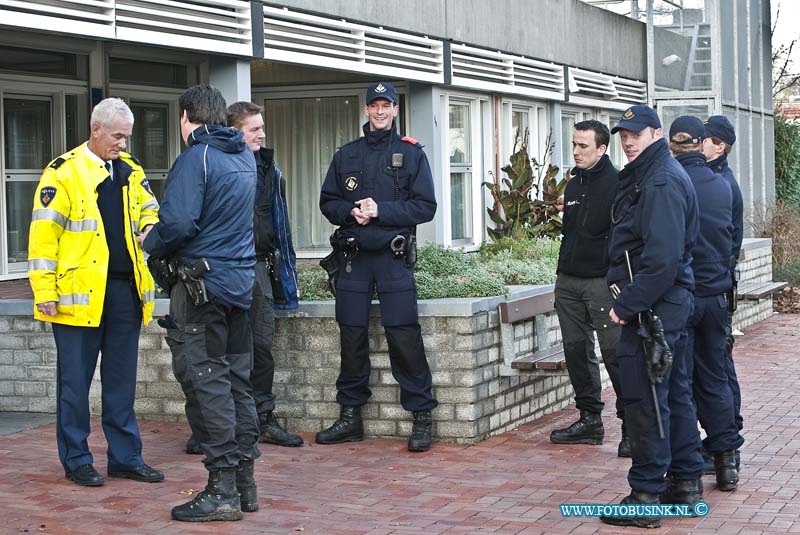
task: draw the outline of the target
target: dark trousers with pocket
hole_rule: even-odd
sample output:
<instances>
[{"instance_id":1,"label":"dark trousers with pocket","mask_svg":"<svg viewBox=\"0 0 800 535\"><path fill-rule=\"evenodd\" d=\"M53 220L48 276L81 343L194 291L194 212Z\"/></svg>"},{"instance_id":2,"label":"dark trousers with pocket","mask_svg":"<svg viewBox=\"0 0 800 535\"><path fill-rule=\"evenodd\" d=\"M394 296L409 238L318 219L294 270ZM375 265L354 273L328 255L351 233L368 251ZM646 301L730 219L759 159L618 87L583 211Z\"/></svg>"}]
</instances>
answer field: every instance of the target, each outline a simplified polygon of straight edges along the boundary
<instances>
[{"instance_id":1,"label":"dark trousers with pocket","mask_svg":"<svg viewBox=\"0 0 800 535\"><path fill-rule=\"evenodd\" d=\"M371 396L369 385L370 374L368 320L373 293L377 291L381 309L381 319L387 341L392 374L400 385L402 406L409 411L431 410L438 405L432 394L432 378L426 356L418 318L416 286L413 271L406 263L404 258L395 258L389 251L377 252L361 251L349 261L350 271L342 269L336 285L336 317L340 330L341 352L341 367L337 383L337 401L343 406L362 406ZM342 267L348 262L342 258Z\"/></svg>"},{"instance_id":2,"label":"dark trousers with pocket","mask_svg":"<svg viewBox=\"0 0 800 535\"><path fill-rule=\"evenodd\" d=\"M274 370L275 366L272 350L274 334L274 326L273 293L267 265L265 261L259 261L255 267L255 275L252 302L249 317L253 338L253 367L251 373L251 380L257 413L261 416L275 409L275 398L273 392Z\"/></svg>"},{"instance_id":3,"label":"dark trousers with pocket","mask_svg":"<svg viewBox=\"0 0 800 535\"><path fill-rule=\"evenodd\" d=\"M599 414L604 406L601 397L602 386L600 376L599 362L596 355L594 334L596 331L604 363L616 395L616 416L622 420L624 413L616 347L620 334L620 327L609 320L609 312L613 306L613 300L605 277L595 278L583 278L562 274L558 275L555 287L555 306L562 335L566 364L575 395L576 406L579 410Z\"/></svg>"},{"instance_id":4,"label":"dark trousers with pocket","mask_svg":"<svg viewBox=\"0 0 800 535\"><path fill-rule=\"evenodd\" d=\"M261 455L257 446L259 427L250 381L252 362L252 341L248 312L228 304L209 292L209 302L197 307L193 305L184 285L178 282L171 290L170 313L175 325L168 329L167 340L172 352L174 373L186 397L186 414L193 434L206 456L204 462L209 470L236 467L241 460L253 460Z\"/></svg>"},{"instance_id":5,"label":"dark trousers with pocket","mask_svg":"<svg viewBox=\"0 0 800 535\"><path fill-rule=\"evenodd\" d=\"M730 359L726 350L726 325L728 313L724 295L696 297L694 312L690 321L689 338L689 345L694 357L688 363L694 367L691 375L693 396L696 404L698 418L707 436L703 443L704 448L712 454L737 449L743 444L744 440L738 432L734 396L728 377L728 363Z\"/></svg>"},{"instance_id":6,"label":"dark trousers with pocket","mask_svg":"<svg viewBox=\"0 0 800 535\"><path fill-rule=\"evenodd\" d=\"M134 409L138 356L138 346L142 320L141 304L129 280L108 278L102 318L98 327L81 327L58 324L52 325L57 351L57 387L56 422L57 442L60 461L67 471L73 471L83 464L90 464L94 461L87 442L90 431L89 391L97 363L98 353L102 353L100 368L102 388L102 426L108 445L108 471L126 470L142 466L142 444Z\"/></svg>"},{"instance_id":7,"label":"dark trousers with pocket","mask_svg":"<svg viewBox=\"0 0 800 535\"><path fill-rule=\"evenodd\" d=\"M728 312L726 328L726 334L730 341L726 346L726 356L725 365L727 380L733 396L735 419L737 427L740 431L743 429L743 418L741 414L741 391L736 372L733 356L734 338L732 332L733 313Z\"/></svg>"},{"instance_id":8,"label":"dark trousers with pocket","mask_svg":"<svg viewBox=\"0 0 800 535\"><path fill-rule=\"evenodd\" d=\"M664 439L660 438L651 386L646 370L642 340L637 332L639 322L634 319L622 327L618 350L626 426L631 439L632 465L627 476L632 490L656 494L662 493L666 488L665 474L680 480L698 479L702 476L703 466L696 412L692 398L687 359L692 355L688 351L687 323L693 309L693 297L690 291L674 286L653 308L653 312L662 319L666 340L673 353L673 361L670 370L660 383L656 383L656 393L664 430Z\"/></svg>"}]
</instances>

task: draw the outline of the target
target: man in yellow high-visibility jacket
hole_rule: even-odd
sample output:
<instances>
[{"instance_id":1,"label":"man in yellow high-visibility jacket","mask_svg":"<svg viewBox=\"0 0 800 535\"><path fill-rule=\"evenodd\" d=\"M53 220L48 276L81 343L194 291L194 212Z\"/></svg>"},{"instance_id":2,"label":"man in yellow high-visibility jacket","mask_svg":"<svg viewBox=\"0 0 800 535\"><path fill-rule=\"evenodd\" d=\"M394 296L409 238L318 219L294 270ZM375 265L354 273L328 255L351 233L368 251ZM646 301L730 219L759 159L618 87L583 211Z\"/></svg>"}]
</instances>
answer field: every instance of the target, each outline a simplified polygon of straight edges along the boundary
<instances>
[{"instance_id":1,"label":"man in yellow high-visibility jacket","mask_svg":"<svg viewBox=\"0 0 800 535\"><path fill-rule=\"evenodd\" d=\"M124 150L134 122L133 114L123 100L111 98L100 102L92 111L90 140L53 160L44 171L35 194L29 243L29 276L34 295L34 318L51 323L57 349L57 439L59 456L68 479L81 486L101 486L105 480L93 467L87 439L90 432L89 411L89 391L99 352L103 354L101 364L103 428L108 444L108 475L147 482L163 481L163 473L146 465L141 454L142 444L134 409L139 336L142 323L151 321L154 303L154 282L135 237L158 221L158 206L139 162Z\"/></svg>"}]
</instances>

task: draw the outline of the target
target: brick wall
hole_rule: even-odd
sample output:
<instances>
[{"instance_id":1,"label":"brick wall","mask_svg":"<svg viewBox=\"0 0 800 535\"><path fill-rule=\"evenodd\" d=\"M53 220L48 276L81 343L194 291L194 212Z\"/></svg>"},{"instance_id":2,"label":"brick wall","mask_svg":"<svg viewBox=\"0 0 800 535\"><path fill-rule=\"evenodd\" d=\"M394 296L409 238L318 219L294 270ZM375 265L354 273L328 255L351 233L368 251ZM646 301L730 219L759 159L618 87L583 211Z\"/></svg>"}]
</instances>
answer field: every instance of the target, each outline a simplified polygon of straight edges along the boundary
<instances>
[{"instance_id":1,"label":"brick wall","mask_svg":"<svg viewBox=\"0 0 800 535\"><path fill-rule=\"evenodd\" d=\"M497 307L503 297L480 299L433 300L420 302L420 320L433 378L434 392L441 405L434 411L434 434L438 439L470 443L512 428L572 403L573 393L566 371L503 376L504 359ZM299 310L281 314L276 323L275 347L276 365L274 390L280 416L285 418L291 430L316 432L334 421L338 414L335 385L339 367L339 338L331 303L303 303ZM30 301L11 304L0 301L0 411L55 412L55 348L50 327L29 317ZM141 333L136 409L141 418L184 419L183 394L172 373L171 357L161 329L154 322ZM375 305L370 324L370 350L372 355L371 400L363 409L366 430L369 435L406 437L410 431L410 416L400 406L399 389L389 369L387 347ZM551 313L513 325L514 353L520 355L560 343L557 315ZM769 240L762 240L744 251L741 266L743 281L772 279ZM737 327L743 328L772 314L770 300L741 303L736 316ZM92 412L101 412L99 369L90 394ZM155 313L164 315L166 302L160 302Z\"/></svg>"}]
</instances>

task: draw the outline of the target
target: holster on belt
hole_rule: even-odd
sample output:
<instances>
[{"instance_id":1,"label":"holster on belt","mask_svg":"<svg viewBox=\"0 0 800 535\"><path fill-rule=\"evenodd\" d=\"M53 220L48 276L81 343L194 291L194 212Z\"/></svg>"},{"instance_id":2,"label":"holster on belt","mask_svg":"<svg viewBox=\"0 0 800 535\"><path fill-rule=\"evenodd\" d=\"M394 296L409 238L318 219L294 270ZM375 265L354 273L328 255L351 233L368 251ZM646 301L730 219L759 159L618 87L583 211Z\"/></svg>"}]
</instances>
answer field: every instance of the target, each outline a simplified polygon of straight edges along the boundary
<instances>
[{"instance_id":1,"label":"holster on belt","mask_svg":"<svg viewBox=\"0 0 800 535\"><path fill-rule=\"evenodd\" d=\"M286 304L287 301L286 296L280 276L281 256L279 250L275 250L266 255L266 262L269 274L273 297L273 302L277 304Z\"/></svg>"},{"instance_id":2,"label":"holster on belt","mask_svg":"<svg viewBox=\"0 0 800 535\"><path fill-rule=\"evenodd\" d=\"M211 270L205 258L201 258L191 267L186 266L176 260L169 260L174 263L174 269L178 276L178 278L184 285L194 306L200 306L208 302L208 296L205 284L201 277L206 272Z\"/></svg>"}]
</instances>

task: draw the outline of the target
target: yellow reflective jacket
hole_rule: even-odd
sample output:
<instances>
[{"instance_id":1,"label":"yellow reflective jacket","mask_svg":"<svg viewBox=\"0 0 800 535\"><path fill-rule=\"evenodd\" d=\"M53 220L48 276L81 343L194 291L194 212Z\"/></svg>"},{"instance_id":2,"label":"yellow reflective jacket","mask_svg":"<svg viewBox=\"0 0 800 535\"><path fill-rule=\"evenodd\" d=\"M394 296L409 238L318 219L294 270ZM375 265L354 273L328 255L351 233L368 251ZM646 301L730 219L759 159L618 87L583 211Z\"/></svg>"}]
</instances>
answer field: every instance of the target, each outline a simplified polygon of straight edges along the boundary
<instances>
[{"instance_id":1,"label":"yellow reflective jacket","mask_svg":"<svg viewBox=\"0 0 800 535\"><path fill-rule=\"evenodd\" d=\"M52 161L42 174L33 201L33 210L29 241L29 278L34 294L34 315L36 319L75 326L96 327L100 324L104 303L109 257L104 226L97 203L97 186L110 175L105 167L86 155L85 143ZM146 325L152 318L155 293L154 281L147 267L143 251L135 240L135 234L158 221L158 203L151 192L142 167L130 154L121 151L119 167L125 172L129 166L131 171L123 188L123 207L125 228L131 230L125 234L126 247L133 263L135 280L143 307L143 321ZM57 301L57 315L51 316L39 314L35 304Z\"/></svg>"}]
</instances>

